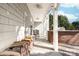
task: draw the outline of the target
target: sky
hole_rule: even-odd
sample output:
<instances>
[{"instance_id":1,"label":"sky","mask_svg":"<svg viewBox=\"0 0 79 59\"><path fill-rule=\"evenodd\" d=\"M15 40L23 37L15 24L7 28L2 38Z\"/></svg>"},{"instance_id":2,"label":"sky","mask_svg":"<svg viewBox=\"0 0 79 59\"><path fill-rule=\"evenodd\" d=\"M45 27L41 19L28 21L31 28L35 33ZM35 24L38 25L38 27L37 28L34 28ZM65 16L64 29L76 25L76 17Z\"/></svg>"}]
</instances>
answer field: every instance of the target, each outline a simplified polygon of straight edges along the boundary
<instances>
[{"instance_id":1,"label":"sky","mask_svg":"<svg viewBox=\"0 0 79 59\"><path fill-rule=\"evenodd\" d=\"M58 13L59 15L63 15L67 17L69 22L72 23L74 21L79 21L79 4L71 4L65 3L67 4L62 3L62 5L61 3L58 9Z\"/></svg>"}]
</instances>

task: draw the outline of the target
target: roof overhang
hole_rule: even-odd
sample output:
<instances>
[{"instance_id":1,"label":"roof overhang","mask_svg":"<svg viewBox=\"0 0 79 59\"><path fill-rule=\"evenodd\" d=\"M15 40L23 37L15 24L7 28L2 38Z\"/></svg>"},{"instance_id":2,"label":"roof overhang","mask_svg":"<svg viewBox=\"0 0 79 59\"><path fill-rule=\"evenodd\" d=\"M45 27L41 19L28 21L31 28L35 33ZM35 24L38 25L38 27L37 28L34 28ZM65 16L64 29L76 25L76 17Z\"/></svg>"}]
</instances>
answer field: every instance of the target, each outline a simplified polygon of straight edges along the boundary
<instances>
[{"instance_id":1,"label":"roof overhang","mask_svg":"<svg viewBox=\"0 0 79 59\"><path fill-rule=\"evenodd\" d=\"M48 12L50 12L52 8L56 8L57 4L51 3L27 3L27 5L31 14L35 24L37 22L39 25L41 21L42 22L45 18L46 15L50 13Z\"/></svg>"}]
</instances>

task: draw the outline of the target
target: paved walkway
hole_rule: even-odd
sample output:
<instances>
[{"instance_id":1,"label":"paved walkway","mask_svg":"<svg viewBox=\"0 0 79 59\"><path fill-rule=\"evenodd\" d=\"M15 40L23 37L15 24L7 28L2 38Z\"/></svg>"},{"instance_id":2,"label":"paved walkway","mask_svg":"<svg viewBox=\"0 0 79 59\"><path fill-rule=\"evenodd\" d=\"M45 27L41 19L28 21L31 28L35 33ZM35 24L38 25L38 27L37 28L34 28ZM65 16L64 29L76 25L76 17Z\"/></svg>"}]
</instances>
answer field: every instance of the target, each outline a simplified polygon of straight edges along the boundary
<instances>
[{"instance_id":1,"label":"paved walkway","mask_svg":"<svg viewBox=\"0 0 79 59\"><path fill-rule=\"evenodd\" d=\"M59 44L59 52L54 52L53 47L54 46L47 41L48 40L42 39L38 39L40 40L35 40L34 43L34 45L31 51L30 57L31 56L79 56L79 46L74 46L66 44L60 43Z\"/></svg>"}]
</instances>

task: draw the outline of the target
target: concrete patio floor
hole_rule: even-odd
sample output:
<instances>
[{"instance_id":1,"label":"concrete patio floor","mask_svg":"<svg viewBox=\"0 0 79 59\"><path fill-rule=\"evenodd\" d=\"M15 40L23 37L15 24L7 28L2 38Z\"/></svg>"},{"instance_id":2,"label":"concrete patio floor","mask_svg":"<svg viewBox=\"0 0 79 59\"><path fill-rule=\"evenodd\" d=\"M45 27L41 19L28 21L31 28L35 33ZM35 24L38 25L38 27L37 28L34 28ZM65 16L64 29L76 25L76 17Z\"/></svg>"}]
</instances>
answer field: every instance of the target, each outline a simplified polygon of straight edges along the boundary
<instances>
[{"instance_id":1,"label":"concrete patio floor","mask_svg":"<svg viewBox=\"0 0 79 59\"><path fill-rule=\"evenodd\" d=\"M30 56L79 56L79 47L77 46L68 45L68 44L59 43L59 52L55 52L53 49L53 45L48 42L47 40L43 39L38 39L40 40L35 40L34 42L34 46L32 48Z\"/></svg>"},{"instance_id":2,"label":"concrete patio floor","mask_svg":"<svg viewBox=\"0 0 79 59\"><path fill-rule=\"evenodd\" d=\"M54 52L53 47L54 46L47 41L48 40L42 39L38 39L40 40L35 40L34 42L34 46L32 50L30 55L33 56L62 56L60 53L56 52Z\"/></svg>"}]
</instances>

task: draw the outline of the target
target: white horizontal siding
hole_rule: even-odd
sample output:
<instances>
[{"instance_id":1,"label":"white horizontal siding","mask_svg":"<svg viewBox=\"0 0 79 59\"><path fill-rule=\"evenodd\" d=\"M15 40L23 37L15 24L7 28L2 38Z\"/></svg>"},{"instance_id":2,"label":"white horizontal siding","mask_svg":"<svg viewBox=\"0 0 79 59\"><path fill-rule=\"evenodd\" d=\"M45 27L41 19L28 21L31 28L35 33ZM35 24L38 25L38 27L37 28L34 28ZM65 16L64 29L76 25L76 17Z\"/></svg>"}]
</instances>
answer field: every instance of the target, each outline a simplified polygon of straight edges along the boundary
<instances>
[{"instance_id":1,"label":"white horizontal siding","mask_svg":"<svg viewBox=\"0 0 79 59\"><path fill-rule=\"evenodd\" d=\"M16 41L18 34L19 36L18 32L20 32L20 31L21 25L23 28L24 24L23 12L22 8L24 7L21 7L17 4L4 4L0 3L0 51L4 50L6 48L10 45L15 41ZM30 23L30 19L28 16L26 19L26 24L29 24L27 25L28 27ZM21 35L23 34L24 36L24 31L21 30L21 32L23 32ZM19 27L20 27L20 28L16 28ZM22 5L21 3L20 5ZM27 8L27 10L28 10L28 9ZM21 38L22 38L22 37L21 36Z\"/></svg>"}]
</instances>

